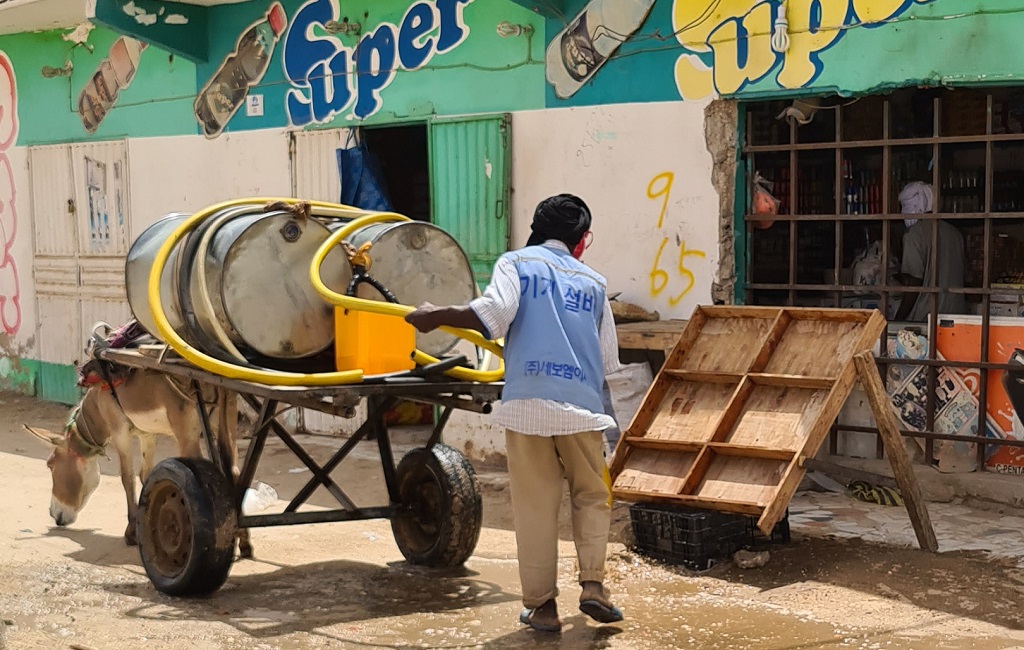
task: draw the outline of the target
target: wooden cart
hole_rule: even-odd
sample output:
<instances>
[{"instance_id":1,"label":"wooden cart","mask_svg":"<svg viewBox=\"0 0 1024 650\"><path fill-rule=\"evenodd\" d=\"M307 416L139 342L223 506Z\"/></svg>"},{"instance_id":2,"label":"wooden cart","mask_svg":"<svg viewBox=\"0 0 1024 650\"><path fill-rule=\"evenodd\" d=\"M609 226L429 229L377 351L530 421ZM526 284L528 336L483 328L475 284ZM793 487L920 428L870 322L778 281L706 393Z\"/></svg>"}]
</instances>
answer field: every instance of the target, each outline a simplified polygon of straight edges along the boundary
<instances>
[{"instance_id":1,"label":"wooden cart","mask_svg":"<svg viewBox=\"0 0 1024 650\"><path fill-rule=\"evenodd\" d=\"M237 530L247 528L389 518L398 547L410 563L429 566L460 566L474 551L482 525L482 502L474 469L462 453L439 442L454 409L486 413L500 396L503 385L449 381L439 373L463 360L450 360L421 370L419 376L396 377L353 385L316 388L277 387L230 379L203 371L179 359L165 360L134 349L108 349L97 353L103 361L130 368L162 373L191 384L193 391L201 396L204 385L234 392L259 414L236 485L219 455L207 405L196 399L208 459L170 458L159 463L146 479L140 495L138 517L140 555L147 575L158 591L179 596L210 594L224 585L233 561ZM242 500L254 477L266 443L273 432L314 475L280 514L242 515ZM362 400L367 400L367 419L324 465L320 466L279 421L279 405L285 404L335 415L351 415ZM390 502L372 507L357 506L331 477L332 472L363 440L376 440ZM439 406L442 412L426 445L408 452L396 465L384 414L401 399ZM325 487L341 507L332 510L297 512L319 486Z\"/></svg>"}]
</instances>

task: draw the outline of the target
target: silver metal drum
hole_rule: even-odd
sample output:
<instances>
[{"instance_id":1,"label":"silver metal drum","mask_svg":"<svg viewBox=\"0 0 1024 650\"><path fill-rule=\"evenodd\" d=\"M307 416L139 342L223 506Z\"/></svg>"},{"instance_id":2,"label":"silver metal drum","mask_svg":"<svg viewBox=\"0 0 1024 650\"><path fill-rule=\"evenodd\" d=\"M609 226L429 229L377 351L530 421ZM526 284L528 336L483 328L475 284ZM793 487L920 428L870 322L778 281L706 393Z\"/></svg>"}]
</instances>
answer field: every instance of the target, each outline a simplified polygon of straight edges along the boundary
<instances>
[{"instance_id":1,"label":"silver metal drum","mask_svg":"<svg viewBox=\"0 0 1024 650\"><path fill-rule=\"evenodd\" d=\"M251 208L225 210L210 216L211 227L205 252L201 246L188 272L190 298L198 326L207 338L218 341L225 337L234 345L273 359L292 360L314 356L326 350L334 342L333 308L320 298L311 285L308 274L314 254L331 233L325 225L312 219L301 220L286 212L253 213ZM157 335L146 288L157 250L188 215L174 214L162 219L142 233L131 247L126 264L126 281L129 303L136 318L149 333ZM161 299L172 327L192 345L199 346L185 335L183 312L178 290L178 270L185 241L177 244L162 275ZM351 278L351 269L343 250L337 248L328 255L321 269L325 283L335 291L344 292Z\"/></svg>"},{"instance_id":2,"label":"silver metal drum","mask_svg":"<svg viewBox=\"0 0 1024 650\"><path fill-rule=\"evenodd\" d=\"M156 323L152 315L148 293L148 283L156 253L173 232L177 228L187 219L189 215L177 213L167 215L143 231L136 239L129 251L126 260L126 290L129 303L135 318L148 333L158 338ZM181 335L184 330L184 322L178 299L177 286L177 275L180 247L174 247L161 277L161 301L164 312L173 329Z\"/></svg>"},{"instance_id":3,"label":"silver metal drum","mask_svg":"<svg viewBox=\"0 0 1024 650\"><path fill-rule=\"evenodd\" d=\"M204 260L207 288L213 302L216 316L236 345L244 345L267 357L278 359L299 359L315 355L329 348L334 338L333 308L318 295L309 280L309 269L316 252L331 234L325 225L313 219L300 220L285 211L243 216L230 221L217 229ZM321 272L324 283L333 290L343 293L351 278L351 269L344 251L338 246L326 257Z\"/></svg>"},{"instance_id":4,"label":"silver metal drum","mask_svg":"<svg viewBox=\"0 0 1024 650\"><path fill-rule=\"evenodd\" d=\"M476 296L476 287L470 262L458 242L443 230L431 224L422 222L377 223L357 230L346 240L357 248L367 242L373 242L369 254L373 262L369 273L395 295L401 304L417 306L427 301L439 306L464 305ZM436 331L428 334L417 333L417 348L429 354L439 356L448 352L457 344L459 338L441 331ZM363 283L356 294L361 298L384 300L378 291Z\"/></svg>"}]
</instances>

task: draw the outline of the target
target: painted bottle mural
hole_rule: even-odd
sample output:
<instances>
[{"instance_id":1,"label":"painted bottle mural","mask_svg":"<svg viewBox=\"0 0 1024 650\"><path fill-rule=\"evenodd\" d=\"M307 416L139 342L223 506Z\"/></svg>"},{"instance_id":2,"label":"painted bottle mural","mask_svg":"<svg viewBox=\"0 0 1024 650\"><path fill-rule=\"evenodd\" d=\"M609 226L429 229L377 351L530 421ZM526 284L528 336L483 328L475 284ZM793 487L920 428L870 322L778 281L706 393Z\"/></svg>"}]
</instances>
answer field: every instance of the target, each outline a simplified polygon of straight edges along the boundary
<instances>
[{"instance_id":1,"label":"painted bottle mural","mask_svg":"<svg viewBox=\"0 0 1024 650\"><path fill-rule=\"evenodd\" d=\"M547 80L554 88L556 96L562 99L570 98L586 83L617 49L637 31L646 19L656 0L592 0L565 30L553 38L548 47L546 55Z\"/></svg>"},{"instance_id":2,"label":"painted bottle mural","mask_svg":"<svg viewBox=\"0 0 1024 650\"><path fill-rule=\"evenodd\" d=\"M78 111L86 131L91 134L96 131L118 99L120 92L127 88L136 75L142 51L146 48L147 44L131 38L121 37L112 45L107 58L103 60L92 77L80 93L78 103Z\"/></svg>"},{"instance_id":3,"label":"painted bottle mural","mask_svg":"<svg viewBox=\"0 0 1024 650\"><path fill-rule=\"evenodd\" d=\"M195 116L207 138L216 138L245 101L250 88L261 81L267 70L275 47L286 27L287 17L281 4L275 2L262 20L252 25L239 37L234 50L225 60L197 96L194 106Z\"/></svg>"}]
</instances>

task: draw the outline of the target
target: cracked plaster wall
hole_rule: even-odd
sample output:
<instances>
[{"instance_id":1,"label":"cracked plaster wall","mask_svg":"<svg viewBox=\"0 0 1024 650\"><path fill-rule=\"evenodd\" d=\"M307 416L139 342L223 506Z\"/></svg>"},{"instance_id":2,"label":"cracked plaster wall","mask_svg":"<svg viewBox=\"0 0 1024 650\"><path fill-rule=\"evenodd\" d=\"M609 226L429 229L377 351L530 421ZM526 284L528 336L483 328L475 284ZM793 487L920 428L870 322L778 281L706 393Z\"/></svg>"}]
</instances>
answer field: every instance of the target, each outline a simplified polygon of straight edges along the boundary
<instances>
[{"instance_id":1,"label":"cracked plaster wall","mask_svg":"<svg viewBox=\"0 0 1024 650\"><path fill-rule=\"evenodd\" d=\"M736 300L735 289L736 282L735 227L738 120L738 104L735 100L719 100L711 101L705 109L705 124L704 128L707 148L713 160L712 176L711 181L718 196L719 246L719 261L718 276L711 289L712 300L717 304L734 304Z\"/></svg>"}]
</instances>

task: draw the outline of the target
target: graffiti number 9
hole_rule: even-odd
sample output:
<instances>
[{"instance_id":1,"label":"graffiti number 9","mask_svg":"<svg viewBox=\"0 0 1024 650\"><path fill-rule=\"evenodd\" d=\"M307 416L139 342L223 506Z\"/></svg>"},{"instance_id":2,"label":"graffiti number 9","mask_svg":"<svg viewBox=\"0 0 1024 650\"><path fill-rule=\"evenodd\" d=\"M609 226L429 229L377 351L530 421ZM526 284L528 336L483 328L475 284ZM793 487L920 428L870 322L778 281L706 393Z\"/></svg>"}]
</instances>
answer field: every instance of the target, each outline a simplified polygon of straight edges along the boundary
<instances>
[{"instance_id":1,"label":"graffiti number 9","mask_svg":"<svg viewBox=\"0 0 1024 650\"><path fill-rule=\"evenodd\" d=\"M647 195L649 199L654 200L661 198L663 199L657 227L662 228L668 205L670 195L674 181L674 173L670 172L665 172L652 179L647 188ZM660 182L660 186L657 190L655 188Z\"/></svg>"}]
</instances>

